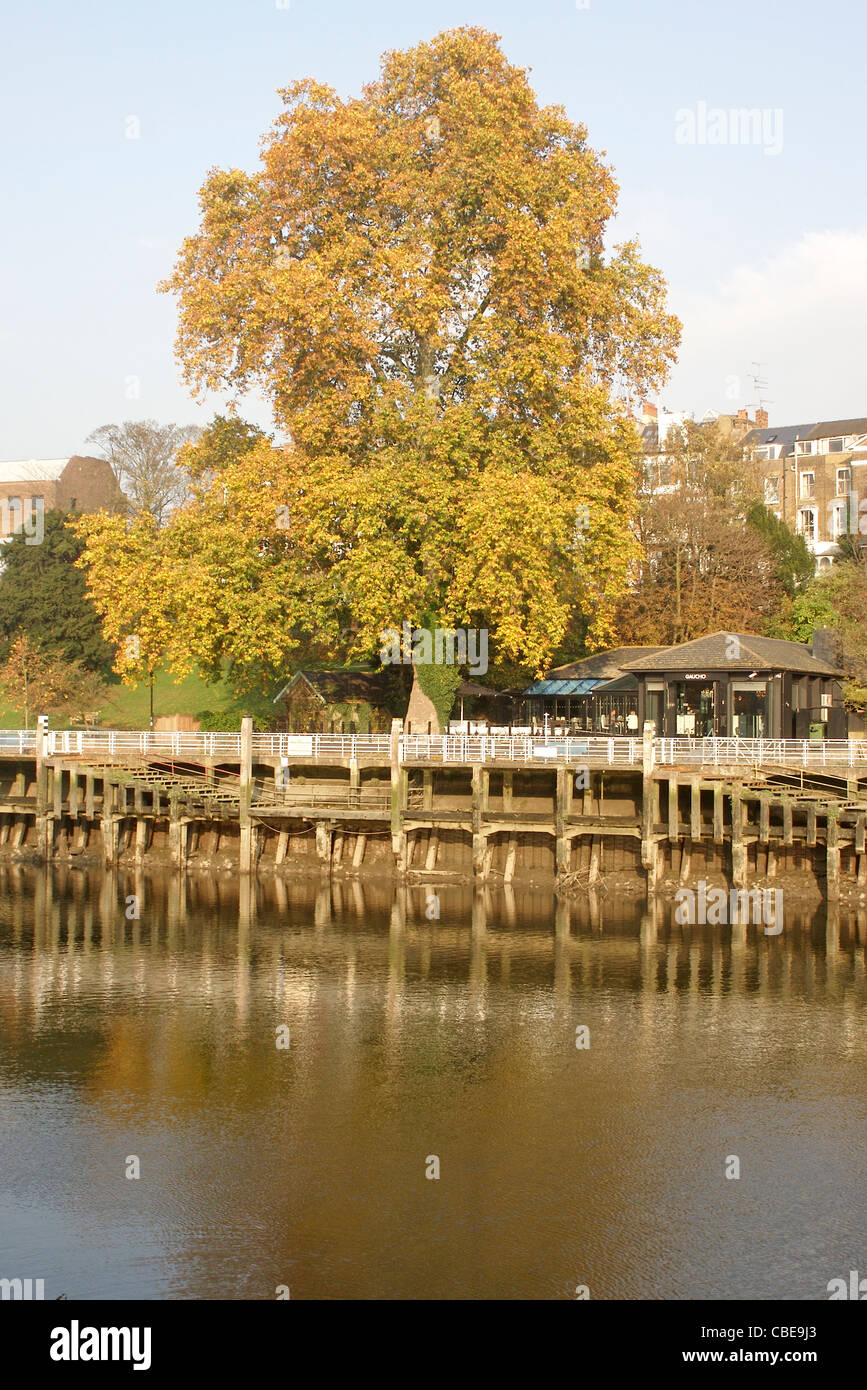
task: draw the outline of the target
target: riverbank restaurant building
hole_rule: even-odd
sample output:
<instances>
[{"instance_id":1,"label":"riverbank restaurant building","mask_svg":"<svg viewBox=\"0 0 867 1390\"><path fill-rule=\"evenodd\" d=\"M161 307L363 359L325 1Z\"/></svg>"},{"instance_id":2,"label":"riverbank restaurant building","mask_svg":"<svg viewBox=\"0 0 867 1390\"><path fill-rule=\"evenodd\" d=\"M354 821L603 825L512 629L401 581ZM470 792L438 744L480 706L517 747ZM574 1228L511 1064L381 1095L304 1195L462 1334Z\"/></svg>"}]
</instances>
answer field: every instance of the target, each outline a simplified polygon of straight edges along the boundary
<instances>
[{"instance_id":1,"label":"riverbank restaurant building","mask_svg":"<svg viewBox=\"0 0 867 1390\"><path fill-rule=\"evenodd\" d=\"M841 673L837 665L836 635L824 629L814 633L812 645L724 631L666 648L621 648L554 669L524 693L521 721L550 732L588 732L613 735L636 733L651 719L661 737L847 738L851 722L842 700Z\"/></svg>"}]
</instances>

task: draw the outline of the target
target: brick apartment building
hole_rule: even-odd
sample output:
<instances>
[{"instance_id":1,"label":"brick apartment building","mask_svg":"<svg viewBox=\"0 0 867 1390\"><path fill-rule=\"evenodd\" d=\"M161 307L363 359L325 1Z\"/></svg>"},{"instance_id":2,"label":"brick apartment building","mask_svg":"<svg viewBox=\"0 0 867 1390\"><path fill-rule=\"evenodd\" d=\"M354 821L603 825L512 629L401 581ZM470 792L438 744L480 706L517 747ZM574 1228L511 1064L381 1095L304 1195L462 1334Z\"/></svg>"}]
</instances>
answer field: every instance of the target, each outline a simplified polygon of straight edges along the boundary
<instances>
[{"instance_id":1,"label":"brick apartment building","mask_svg":"<svg viewBox=\"0 0 867 1390\"><path fill-rule=\"evenodd\" d=\"M681 431L687 421L715 427L727 440L740 441L757 427L768 426L768 413L761 409L756 410L755 420L751 420L745 408L731 414L719 414L710 411L701 421L694 422L692 415L686 412L672 412L646 401L642 403L637 423L642 441L645 486L653 493L675 492L678 484L672 473L671 459L665 448L670 430Z\"/></svg>"},{"instance_id":2,"label":"brick apartment building","mask_svg":"<svg viewBox=\"0 0 867 1390\"><path fill-rule=\"evenodd\" d=\"M56 509L90 512L102 509L111 511L124 510L126 503L111 466L106 460L87 456L73 456L68 459L0 461L0 543L21 529L29 530L33 517L41 511Z\"/></svg>"},{"instance_id":3,"label":"brick apartment building","mask_svg":"<svg viewBox=\"0 0 867 1390\"><path fill-rule=\"evenodd\" d=\"M848 533L863 536L867 533L867 417L751 429L743 438L744 456L757 466L762 482L765 505L794 530L803 535L819 569L828 567L839 552L839 540Z\"/></svg>"},{"instance_id":4,"label":"brick apartment building","mask_svg":"<svg viewBox=\"0 0 867 1390\"><path fill-rule=\"evenodd\" d=\"M795 532L803 535L819 570L831 565L839 550L839 540L848 533L858 537L859 546L867 547L867 417L770 427L766 410L757 409L753 421L745 408L732 415L709 413L699 423L714 427L743 448L745 461L757 472L766 506ZM665 445L670 429L681 429L690 415L668 412L645 401L638 421L643 443L645 487L654 494L674 492L678 486Z\"/></svg>"}]
</instances>

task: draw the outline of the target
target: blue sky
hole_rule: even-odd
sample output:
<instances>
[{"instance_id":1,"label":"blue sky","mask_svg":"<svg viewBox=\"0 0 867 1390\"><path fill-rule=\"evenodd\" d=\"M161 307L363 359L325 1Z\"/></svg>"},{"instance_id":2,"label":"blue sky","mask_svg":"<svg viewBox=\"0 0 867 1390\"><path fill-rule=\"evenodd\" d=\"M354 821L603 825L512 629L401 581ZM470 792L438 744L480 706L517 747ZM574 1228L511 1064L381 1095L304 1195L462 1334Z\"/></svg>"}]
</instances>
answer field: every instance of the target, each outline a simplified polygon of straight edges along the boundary
<instances>
[{"instance_id":1,"label":"blue sky","mask_svg":"<svg viewBox=\"0 0 867 1390\"><path fill-rule=\"evenodd\" d=\"M316 76L348 96L376 74L383 50L410 46L442 29L473 23L500 33L508 59L529 69L541 102L562 104L613 166L621 191L615 239L638 234L646 257L662 269L670 284L670 304L685 322L680 361L660 399L670 409L733 410L753 403L752 361L763 361L771 419L778 422L867 414L863 335L867 311L867 186L864 149L865 115L859 64L867 35L867 8L855 0L701 3L697 1L537 0L533 3L355 4L342 0L149 0L148 4L9 0L4 9L0 91L3 207L0 238L0 458L60 457L80 450L93 427L131 417L203 423L221 402L196 405L183 387L173 354L174 302L155 292L183 236L197 226L197 191L210 166L255 168L259 141L280 108L275 89L301 76ZM765 111L766 132L753 144L726 121L736 107ZM706 121L722 110L724 144L699 140L702 104ZM139 139L127 139L131 116L140 123ZM245 413L264 422L268 416L253 402Z\"/></svg>"}]
</instances>

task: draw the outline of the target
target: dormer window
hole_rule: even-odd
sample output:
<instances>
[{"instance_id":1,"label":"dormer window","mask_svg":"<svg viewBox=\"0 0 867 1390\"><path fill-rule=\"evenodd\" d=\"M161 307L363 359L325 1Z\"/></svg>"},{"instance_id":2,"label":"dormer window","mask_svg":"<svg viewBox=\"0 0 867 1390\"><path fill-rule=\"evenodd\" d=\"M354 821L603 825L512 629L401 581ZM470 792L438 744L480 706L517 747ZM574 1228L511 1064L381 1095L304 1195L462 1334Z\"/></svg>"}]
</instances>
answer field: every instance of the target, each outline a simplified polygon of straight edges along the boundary
<instances>
[{"instance_id":1,"label":"dormer window","mask_svg":"<svg viewBox=\"0 0 867 1390\"><path fill-rule=\"evenodd\" d=\"M808 455L814 453L814 441L810 440L798 440L795 445L796 453L800 455Z\"/></svg>"},{"instance_id":2,"label":"dormer window","mask_svg":"<svg viewBox=\"0 0 867 1390\"><path fill-rule=\"evenodd\" d=\"M828 445L828 452L831 453L843 452L845 441L843 437L829 438Z\"/></svg>"}]
</instances>

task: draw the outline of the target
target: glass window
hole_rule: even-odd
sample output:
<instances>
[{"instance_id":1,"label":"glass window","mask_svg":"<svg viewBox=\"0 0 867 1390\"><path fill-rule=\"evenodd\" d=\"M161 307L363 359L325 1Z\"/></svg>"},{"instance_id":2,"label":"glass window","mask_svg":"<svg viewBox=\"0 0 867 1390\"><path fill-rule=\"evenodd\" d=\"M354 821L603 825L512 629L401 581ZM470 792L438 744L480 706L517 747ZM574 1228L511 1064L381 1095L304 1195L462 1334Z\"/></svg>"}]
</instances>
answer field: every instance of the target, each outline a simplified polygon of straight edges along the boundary
<instances>
[{"instance_id":1,"label":"glass window","mask_svg":"<svg viewBox=\"0 0 867 1390\"><path fill-rule=\"evenodd\" d=\"M844 447L844 441L843 437L829 439L828 448L828 452L833 453L838 452L842 452Z\"/></svg>"},{"instance_id":2,"label":"glass window","mask_svg":"<svg viewBox=\"0 0 867 1390\"><path fill-rule=\"evenodd\" d=\"M812 498L815 493L815 474L811 471L800 472L799 487L799 494L802 499L807 498Z\"/></svg>"},{"instance_id":3,"label":"glass window","mask_svg":"<svg viewBox=\"0 0 867 1390\"><path fill-rule=\"evenodd\" d=\"M846 467L836 469L836 492L838 496L845 495L849 493L851 485L851 469Z\"/></svg>"},{"instance_id":4,"label":"glass window","mask_svg":"<svg viewBox=\"0 0 867 1390\"><path fill-rule=\"evenodd\" d=\"M767 722L767 686L763 685L735 682L732 686L732 735L736 737L753 738L761 738L766 736Z\"/></svg>"},{"instance_id":5,"label":"glass window","mask_svg":"<svg viewBox=\"0 0 867 1390\"><path fill-rule=\"evenodd\" d=\"M814 451L814 441L808 440L798 440L795 446L797 454L812 454Z\"/></svg>"},{"instance_id":6,"label":"glass window","mask_svg":"<svg viewBox=\"0 0 867 1390\"><path fill-rule=\"evenodd\" d=\"M779 504L779 479L775 477L770 477L764 479L764 499L766 504Z\"/></svg>"},{"instance_id":7,"label":"glass window","mask_svg":"<svg viewBox=\"0 0 867 1390\"><path fill-rule=\"evenodd\" d=\"M713 684L702 686L701 682L679 682L677 687L676 706L676 734L682 736L702 738L715 736L715 692Z\"/></svg>"},{"instance_id":8,"label":"glass window","mask_svg":"<svg viewBox=\"0 0 867 1390\"><path fill-rule=\"evenodd\" d=\"M646 688L645 711L645 720L651 721L655 724L657 736L662 736L664 729L664 717L665 713L664 696L664 686L662 682L648 682Z\"/></svg>"},{"instance_id":9,"label":"glass window","mask_svg":"<svg viewBox=\"0 0 867 1390\"><path fill-rule=\"evenodd\" d=\"M847 528L846 519L846 507L845 503L833 503L830 509L830 530L832 539L837 539L846 533Z\"/></svg>"},{"instance_id":10,"label":"glass window","mask_svg":"<svg viewBox=\"0 0 867 1390\"><path fill-rule=\"evenodd\" d=\"M808 540L816 540L815 511L811 508L805 508L798 511L798 532Z\"/></svg>"}]
</instances>

